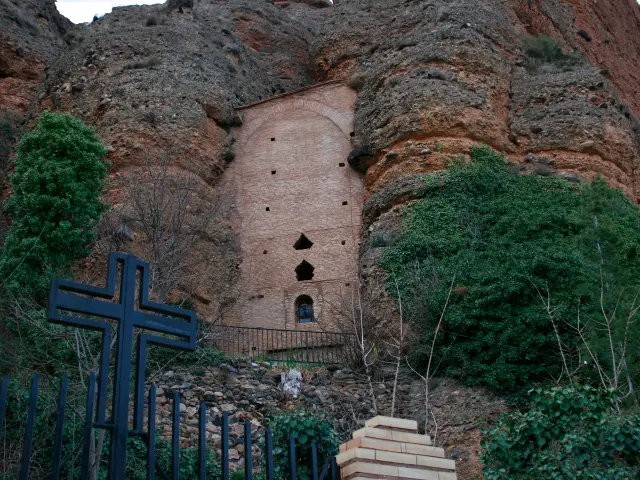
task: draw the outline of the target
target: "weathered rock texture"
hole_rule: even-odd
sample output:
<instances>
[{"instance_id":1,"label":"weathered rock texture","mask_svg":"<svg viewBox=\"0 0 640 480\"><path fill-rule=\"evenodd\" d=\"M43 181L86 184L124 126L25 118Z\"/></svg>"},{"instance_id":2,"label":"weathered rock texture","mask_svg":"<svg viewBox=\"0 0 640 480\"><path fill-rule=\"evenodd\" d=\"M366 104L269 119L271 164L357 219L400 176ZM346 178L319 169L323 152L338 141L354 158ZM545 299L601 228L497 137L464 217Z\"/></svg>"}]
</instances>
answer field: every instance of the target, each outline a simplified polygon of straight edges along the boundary
<instances>
[{"instance_id":1,"label":"weathered rock texture","mask_svg":"<svg viewBox=\"0 0 640 480\"><path fill-rule=\"evenodd\" d=\"M368 195L387 188L385 195L392 206L407 199L404 191L395 192L391 186L408 175L442 170L452 156L465 154L473 143L482 142L503 151L515 162L524 162L528 154L551 159L558 173L589 179L599 173L634 200L638 200L638 124L632 112L638 112L639 7L631 0L606 5L583 0L429 1L350 0L328 7L326 1L267 2L196 0L193 8L170 9L163 6L123 7L88 25L76 26L61 39L68 25L54 10L53 0L22 2L2 1L2 70L11 74L0 81L1 106L23 112L34 98L33 115L46 108L67 110L95 127L108 145L112 167L108 201L124 211L128 202L126 184L147 161L166 151L174 158L172 175L179 175L188 165L200 180L200 209L212 208L218 196L233 196L218 187L218 180L233 155L229 127L239 122L233 109L325 80L339 79L358 90L352 146L368 153L353 158L360 168L368 168L364 180ZM527 69L521 42L524 35L546 33L561 41L565 51L583 58L573 65L546 64ZM203 252L224 244L210 259L225 257L232 271L242 263L237 246L217 238L232 235L228 221L222 219L219 232L203 235ZM238 272L227 272L200 294L211 300L208 307L197 305L207 318L218 318L220 303L228 303L233 295L213 299L210 291L222 283L233 284ZM367 228L376 217L377 208L368 208ZM57 56L42 84L44 68ZM136 224L128 224L133 230L134 244L138 239ZM180 287L191 294L192 286Z\"/></svg>"},{"instance_id":2,"label":"weathered rock texture","mask_svg":"<svg viewBox=\"0 0 640 480\"><path fill-rule=\"evenodd\" d=\"M329 17L312 45L317 66L331 76L344 71L347 62L356 76L351 81L360 89L356 111L355 132L361 143L370 145L376 154L375 162L366 174L366 185L370 193L407 174L443 169L449 157L466 153L472 144L482 142L507 153L512 160L522 162L528 152L554 157L557 170L577 173L588 179L598 172L632 198L637 199L638 128L636 121L621 99L637 98L635 82L622 79L631 77L628 68L621 71L621 82L615 83L616 75L604 72L584 60L573 66L543 65L531 70L520 66L525 57L520 47L522 37L528 34L548 33L562 41L566 51L590 57L596 46L579 35L575 10L571 5L559 2L513 1L461 2L344 2L328 12ZM609 43L599 43L602 51L614 43L620 43L608 63L623 57L632 63L637 55L638 40L625 56L627 37L610 31ZM625 28L634 29L640 15L638 6L629 2ZM603 19L599 31L609 29ZM547 22L555 27L545 30ZM545 21L534 23L542 15Z\"/></svg>"},{"instance_id":3,"label":"weathered rock texture","mask_svg":"<svg viewBox=\"0 0 640 480\"><path fill-rule=\"evenodd\" d=\"M59 14L53 1L43 0L0 0L0 115L7 113L23 115L34 98L37 88L44 78L46 68L54 61L66 46L63 37L72 26L71 22Z\"/></svg>"},{"instance_id":4,"label":"weathered rock texture","mask_svg":"<svg viewBox=\"0 0 640 480\"><path fill-rule=\"evenodd\" d=\"M70 46L51 68L50 74L41 87L39 109L62 109L93 125L108 147L111 165L109 187L105 198L113 207L115 221L133 229L133 241L120 246L146 258L141 226L134 221L131 212L131 188L145 183L144 166L166 153L172 158L169 176L184 176L187 168L196 175L193 209L194 214L213 210L220 199L230 200L234 193L214 189L228 161L232 161L230 127L236 121L232 107L271 97L313 82L308 70L308 30L282 16L282 8L269 4L236 0L228 2L196 2L194 8L169 10L163 6L120 8L87 26L76 26ZM236 294L232 291L239 263L238 248L223 208L222 213L202 235L197 250L202 260L179 273L184 279L170 295L172 301L187 296L193 298L202 317L213 321L219 317L223 307L233 302ZM87 264L85 274L93 280L103 278L103 256Z\"/></svg>"}]
</instances>

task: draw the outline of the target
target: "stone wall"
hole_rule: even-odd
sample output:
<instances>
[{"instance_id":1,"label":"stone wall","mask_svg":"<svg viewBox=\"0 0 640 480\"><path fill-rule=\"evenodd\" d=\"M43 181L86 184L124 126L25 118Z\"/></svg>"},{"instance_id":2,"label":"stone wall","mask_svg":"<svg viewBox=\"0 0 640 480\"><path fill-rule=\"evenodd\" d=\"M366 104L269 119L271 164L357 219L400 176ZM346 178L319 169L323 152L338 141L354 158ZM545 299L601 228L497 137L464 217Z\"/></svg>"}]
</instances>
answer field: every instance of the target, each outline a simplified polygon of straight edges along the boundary
<instances>
[{"instance_id":1,"label":"stone wall","mask_svg":"<svg viewBox=\"0 0 640 480\"><path fill-rule=\"evenodd\" d=\"M302 394L296 399L285 395L280 386L280 376L286 367L271 367L267 364L237 361L232 365L224 364L218 367L193 367L187 370L170 371L150 380L157 384L157 424L163 437L169 440L171 433L172 392L179 391L181 395L181 447L196 447L197 441L199 403L205 399L208 405L207 444L220 452L222 412L228 412L230 420L230 457L233 470L243 466L243 421L249 418L254 426L252 431L255 446L264 433L267 418L271 415L294 410L305 410L318 413L331 422L343 442L349 440L353 432L364 426L366 421L375 415L365 376L344 368L338 369L316 368L302 371ZM434 446L444 449L444 457L456 461L458 478L462 480L474 478L480 473L478 458L480 447L479 425L493 422L507 407L496 395L481 388L464 387L454 381L435 378L430 385L430 403L433 413L428 427ZM420 433L424 433L424 382L408 372L401 370L396 398L395 416L417 420ZM374 376L374 392L380 415L390 415L391 407L394 371L378 368ZM254 461L257 469L260 461L260 449L254 446ZM439 423L436 430L433 418Z\"/></svg>"},{"instance_id":2,"label":"stone wall","mask_svg":"<svg viewBox=\"0 0 640 480\"><path fill-rule=\"evenodd\" d=\"M336 319L335 309L339 309L343 297L349 297L351 280L357 276L357 256L363 198L362 180L346 163L351 146L353 111L356 93L340 83L329 83L239 109L243 124L232 132L236 141L234 149L236 157L223 176L224 187L235 194L234 207L235 229L240 240L242 252L240 297L235 308L223 318L223 323L229 325L289 329L320 329L317 323L300 324L296 317L296 301L302 294L313 299L314 316L321 328L329 328ZM313 268L312 276L302 281L296 270L305 261ZM302 249L293 248L303 234L312 246Z\"/></svg>"}]
</instances>

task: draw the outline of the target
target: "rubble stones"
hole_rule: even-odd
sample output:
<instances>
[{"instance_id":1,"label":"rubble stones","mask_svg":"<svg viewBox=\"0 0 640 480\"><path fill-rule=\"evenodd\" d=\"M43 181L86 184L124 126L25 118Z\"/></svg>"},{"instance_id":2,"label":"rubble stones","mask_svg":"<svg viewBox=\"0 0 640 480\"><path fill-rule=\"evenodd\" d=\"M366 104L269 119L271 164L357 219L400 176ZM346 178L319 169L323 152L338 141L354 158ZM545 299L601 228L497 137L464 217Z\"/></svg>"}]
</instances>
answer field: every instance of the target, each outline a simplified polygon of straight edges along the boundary
<instances>
[{"instance_id":1,"label":"rubble stones","mask_svg":"<svg viewBox=\"0 0 640 480\"><path fill-rule=\"evenodd\" d=\"M271 415L298 410L317 412L330 421L342 439L347 439L352 431L363 426L364 422L375 414L366 376L343 366L301 371L300 396L294 399L284 393L280 385L272 380L290 369L277 368L271 369L263 364L235 361L233 365L213 367L197 367L203 374L194 377L188 370L169 371L161 375L157 391L157 421L161 436L166 439L171 438L172 385L181 389L181 424L180 429L181 445L193 447L197 446L199 405L202 400L207 402L206 434L208 442L217 450L221 446L222 412L228 413L230 429L230 460L233 469L241 468L244 460L243 441L245 419L251 420L254 443L254 462L260 462L258 441L265 433L265 419ZM438 436L443 439L445 447L458 448L463 462L472 461L469 452L477 446L477 435L472 432L481 420L490 420L506 409L503 403L494 396L481 389L470 389L445 380L432 389L434 413L448 425L439 430ZM396 415L405 418L415 418L424 426L424 383L409 372L402 370L399 375L396 400ZM393 373L379 368L374 383L374 391L380 415L389 414L393 385ZM237 373L232 376L228 376L229 366ZM450 435L455 439L452 444L448 439Z\"/></svg>"}]
</instances>

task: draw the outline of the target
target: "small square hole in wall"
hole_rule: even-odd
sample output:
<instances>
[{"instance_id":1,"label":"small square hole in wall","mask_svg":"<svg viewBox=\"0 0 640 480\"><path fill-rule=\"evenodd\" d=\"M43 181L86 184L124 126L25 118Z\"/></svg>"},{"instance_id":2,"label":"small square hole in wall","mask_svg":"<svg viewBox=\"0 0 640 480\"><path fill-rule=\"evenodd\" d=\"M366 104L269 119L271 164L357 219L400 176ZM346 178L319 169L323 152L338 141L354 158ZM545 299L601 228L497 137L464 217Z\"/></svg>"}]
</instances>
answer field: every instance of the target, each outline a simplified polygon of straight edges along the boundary
<instances>
[{"instance_id":1,"label":"small square hole in wall","mask_svg":"<svg viewBox=\"0 0 640 480\"><path fill-rule=\"evenodd\" d=\"M344 205L348 205L348 202L347 201L343 201L342 203L343 207Z\"/></svg>"},{"instance_id":2,"label":"small square hole in wall","mask_svg":"<svg viewBox=\"0 0 640 480\"><path fill-rule=\"evenodd\" d=\"M272 170L271 173L273 175L277 174L276 173L276 170Z\"/></svg>"},{"instance_id":3,"label":"small square hole in wall","mask_svg":"<svg viewBox=\"0 0 640 480\"><path fill-rule=\"evenodd\" d=\"M350 286L350 283L345 283L345 286L348 286L346 287Z\"/></svg>"},{"instance_id":4,"label":"small square hole in wall","mask_svg":"<svg viewBox=\"0 0 640 480\"><path fill-rule=\"evenodd\" d=\"M271 137L270 141L271 140L273 143L275 141L275 137Z\"/></svg>"},{"instance_id":5,"label":"small square hole in wall","mask_svg":"<svg viewBox=\"0 0 640 480\"><path fill-rule=\"evenodd\" d=\"M267 254L269 252L267 250L263 250L263 254Z\"/></svg>"},{"instance_id":6,"label":"small square hole in wall","mask_svg":"<svg viewBox=\"0 0 640 480\"><path fill-rule=\"evenodd\" d=\"M339 167L344 167L345 165L345 163L344 162L340 162L339 165Z\"/></svg>"},{"instance_id":7,"label":"small square hole in wall","mask_svg":"<svg viewBox=\"0 0 640 480\"><path fill-rule=\"evenodd\" d=\"M266 211L270 211L270 207L266 207L265 209Z\"/></svg>"},{"instance_id":8,"label":"small square hole in wall","mask_svg":"<svg viewBox=\"0 0 640 480\"><path fill-rule=\"evenodd\" d=\"M258 295L258 297L256 298L260 299L264 298L264 295Z\"/></svg>"},{"instance_id":9,"label":"small square hole in wall","mask_svg":"<svg viewBox=\"0 0 640 480\"><path fill-rule=\"evenodd\" d=\"M354 137L355 135L356 134L352 131L351 133L350 131L350 137Z\"/></svg>"},{"instance_id":10,"label":"small square hole in wall","mask_svg":"<svg viewBox=\"0 0 640 480\"><path fill-rule=\"evenodd\" d=\"M344 241L343 239L341 242L341 245L345 245L346 243L345 239Z\"/></svg>"}]
</instances>

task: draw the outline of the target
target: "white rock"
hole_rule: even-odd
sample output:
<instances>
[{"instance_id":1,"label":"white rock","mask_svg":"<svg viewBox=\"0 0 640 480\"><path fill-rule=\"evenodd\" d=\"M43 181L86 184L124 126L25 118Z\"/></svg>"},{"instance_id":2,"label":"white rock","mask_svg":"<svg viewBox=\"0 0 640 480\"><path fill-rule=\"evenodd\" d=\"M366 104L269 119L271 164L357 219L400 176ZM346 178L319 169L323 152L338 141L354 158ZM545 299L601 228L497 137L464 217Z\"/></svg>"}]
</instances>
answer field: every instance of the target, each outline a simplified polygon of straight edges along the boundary
<instances>
[{"instance_id":1,"label":"white rock","mask_svg":"<svg viewBox=\"0 0 640 480\"><path fill-rule=\"evenodd\" d=\"M283 372L281 375L281 387L284 393L292 397L292 398L296 398L300 395L301 389L302 380L302 376L301 372L296 369L292 369L287 372Z\"/></svg>"}]
</instances>

